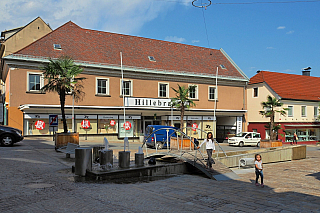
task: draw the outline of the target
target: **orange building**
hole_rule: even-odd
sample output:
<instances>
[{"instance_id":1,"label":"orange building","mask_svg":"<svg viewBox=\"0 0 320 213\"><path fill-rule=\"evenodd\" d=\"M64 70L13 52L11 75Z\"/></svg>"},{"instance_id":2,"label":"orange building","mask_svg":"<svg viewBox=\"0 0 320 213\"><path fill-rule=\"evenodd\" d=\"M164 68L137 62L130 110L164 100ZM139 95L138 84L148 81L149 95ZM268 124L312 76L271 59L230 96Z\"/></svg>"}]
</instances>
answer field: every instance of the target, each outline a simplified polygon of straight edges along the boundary
<instances>
[{"instance_id":1,"label":"orange building","mask_svg":"<svg viewBox=\"0 0 320 213\"><path fill-rule=\"evenodd\" d=\"M72 97L67 97L66 106L68 129L77 131L81 134L102 134L122 138L125 131L127 136L138 137L143 133L146 126L152 124L172 125L179 126L180 122L179 111L170 107L170 98L175 97L172 87L195 85L195 89L189 96L197 104L185 112L185 127L197 126L199 130L188 129L188 134L198 138L206 137L201 131L212 131L216 129L216 138L221 141L228 135L245 130L246 104L246 86L249 79L224 51L158 40L86 29L80 27L70 21L38 40L13 54L4 57L4 65L2 71L2 77L6 84L7 94L8 125L22 129L25 136L32 135L48 135L52 129L49 122L49 115L61 115L58 95L54 93L41 93L40 88L45 84L39 67L48 62L48 58L56 58L66 55L72 57L84 70L81 75L87 78L83 83L85 96L81 102L73 103ZM45 125L44 129L38 130L34 124L39 120L44 121ZM84 129L80 123L85 119L90 121L90 128ZM130 123L130 128L124 131L124 110L125 108L126 121ZM124 81L124 99L121 93L122 89L121 85L122 73ZM59 119L58 130L62 130L62 123ZM74 112L74 126L72 126L72 112ZM125 98L125 107L122 105Z\"/></svg>"}]
</instances>

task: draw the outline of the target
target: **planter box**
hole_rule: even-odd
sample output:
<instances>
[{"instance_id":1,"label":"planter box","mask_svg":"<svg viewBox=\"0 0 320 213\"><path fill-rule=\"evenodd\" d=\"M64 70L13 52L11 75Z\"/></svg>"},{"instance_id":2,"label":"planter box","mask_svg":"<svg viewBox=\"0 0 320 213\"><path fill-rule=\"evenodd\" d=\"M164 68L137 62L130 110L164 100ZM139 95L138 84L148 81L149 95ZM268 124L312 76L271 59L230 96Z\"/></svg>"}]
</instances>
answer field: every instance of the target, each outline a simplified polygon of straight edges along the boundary
<instances>
[{"instance_id":1,"label":"planter box","mask_svg":"<svg viewBox=\"0 0 320 213\"><path fill-rule=\"evenodd\" d=\"M170 142L170 149L180 150L181 148L181 138L179 137L177 141L177 138L175 138L171 137ZM187 150L190 149L190 145L192 150L194 149L194 144L189 140L191 139L185 138L184 137L182 144L182 148L183 150Z\"/></svg>"},{"instance_id":2,"label":"planter box","mask_svg":"<svg viewBox=\"0 0 320 213\"><path fill-rule=\"evenodd\" d=\"M79 145L79 134L78 132L76 133L56 133L55 138L55 149L57 149L64 146L67 146L68 143L73 143Z\"/></svg>"},{"instance_id":3,"label":"planter box","mask_svg":"<svg viewBox=\"0 0 320 213\"><path fill-rule=\"evenodd\" d=\"M261 141L260 144L260 148L267 148L276 147L280 147L282 146L282 142L276 141L270 141L272 142L268 141Z\"/></svg>"}]
</instances>

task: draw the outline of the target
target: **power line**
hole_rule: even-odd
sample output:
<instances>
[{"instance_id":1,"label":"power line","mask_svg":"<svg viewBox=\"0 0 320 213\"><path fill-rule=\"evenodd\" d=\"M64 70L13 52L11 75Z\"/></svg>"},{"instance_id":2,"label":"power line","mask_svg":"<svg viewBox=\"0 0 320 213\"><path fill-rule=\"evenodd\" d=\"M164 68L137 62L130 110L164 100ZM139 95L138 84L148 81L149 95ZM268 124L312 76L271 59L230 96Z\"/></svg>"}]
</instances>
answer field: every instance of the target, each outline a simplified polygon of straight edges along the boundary
<instances>
[{"instance_id":1,"label":"power line","mask_svg":"<svg viewBox=\"0 0 320 213\"><path fill-rule=\"evenodd\" d=\"M283 1L285 2L278 1L260 2L236 2L238 3L224 2L225 3L220 2L212 3L212 5L237 5L254 4L281 4L298 3L309 3L320 2L320 0L309 0L303 1L299 0L301 1ZM184 4L186 3L182 1L168 0L153 0L155 1L159 1L168 2Z\"/></svg>"}]
</instances>

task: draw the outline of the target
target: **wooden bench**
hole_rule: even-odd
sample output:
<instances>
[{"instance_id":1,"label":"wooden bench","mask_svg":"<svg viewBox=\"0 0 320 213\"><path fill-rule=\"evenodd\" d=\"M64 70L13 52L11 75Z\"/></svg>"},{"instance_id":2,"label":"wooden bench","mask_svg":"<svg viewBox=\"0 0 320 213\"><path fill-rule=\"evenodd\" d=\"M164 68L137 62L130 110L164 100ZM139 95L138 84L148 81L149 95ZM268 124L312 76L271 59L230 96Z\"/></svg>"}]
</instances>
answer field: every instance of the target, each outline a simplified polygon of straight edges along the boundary
<instances>
[{"instance_id":1,"label":"wooden bench","mask_svg":"<svg viewBox=\"0 0 320 213\"><path fill-rule=\"evenodd\" d=\"M239 161L239 168L240 170L240 166L254 165L255 163L255 158L241 158Z\"/></svg>"},{"instance_id":2,"label":"wooden bench","mask_svg":"<svg viewBox=\"0 0 320 213\"><path fill-rule=\"evenodd\" d=\"M72 154L75 154L75 149L81 146L77 145L79 144L69 143L68 142L67 146L64 146L56 150L64 153L66 153L66 158L70 158L71 153Z\"/></svg>"}]
</instances>

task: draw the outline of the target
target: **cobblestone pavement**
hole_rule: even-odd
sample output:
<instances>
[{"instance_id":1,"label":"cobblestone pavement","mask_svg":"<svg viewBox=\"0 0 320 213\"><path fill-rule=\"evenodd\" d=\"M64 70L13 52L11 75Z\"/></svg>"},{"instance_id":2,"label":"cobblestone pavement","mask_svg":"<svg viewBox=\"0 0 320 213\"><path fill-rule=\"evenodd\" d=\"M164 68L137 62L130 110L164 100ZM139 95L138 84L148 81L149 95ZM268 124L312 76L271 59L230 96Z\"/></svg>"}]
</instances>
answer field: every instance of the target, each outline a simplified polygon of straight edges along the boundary
<instances>
[{"instance_id":1,"label":"cobblestone pavement","mask_svg":"<svg viewBox=\"0 0 320 213\"><path fill-rule=\"evenodd\" d=\"M24 140L13 147L0 147L0 212L4 213L9 212L30 212L34 213L41 212L178 212L292 212L320 212L320 148L315 147L307 152L307 159L269 164L264 164L265 188L254 186L254 174L253 169L245 169L235 170L241 178L240 180L216 181L201 176L191 175L183 175L161 180L126 184L83 182L74 182L74 175L70 170L75 158L67 159L63 153L55 152L53 143L47 140L33 138Z\"/></svg>"}]
</instances>

